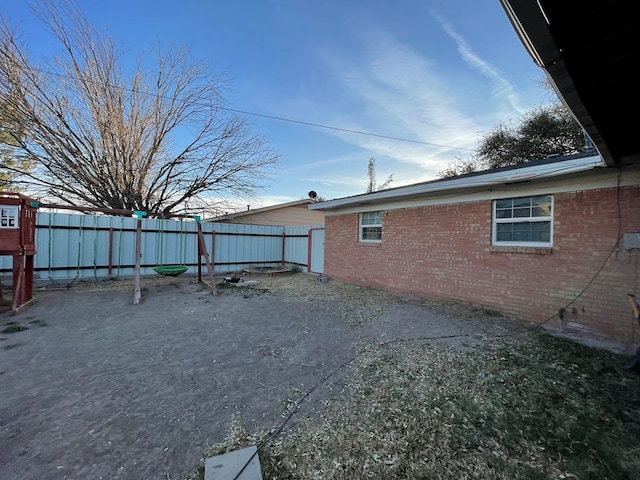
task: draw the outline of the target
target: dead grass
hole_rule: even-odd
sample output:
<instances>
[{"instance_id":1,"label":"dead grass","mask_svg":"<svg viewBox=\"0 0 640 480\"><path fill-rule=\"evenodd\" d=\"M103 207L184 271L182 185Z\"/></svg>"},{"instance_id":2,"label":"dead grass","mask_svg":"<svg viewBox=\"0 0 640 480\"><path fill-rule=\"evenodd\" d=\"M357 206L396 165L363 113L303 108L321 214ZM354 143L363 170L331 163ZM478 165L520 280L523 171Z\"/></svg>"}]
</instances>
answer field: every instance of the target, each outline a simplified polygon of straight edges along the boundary
<instances>
[{"instance_id":1,"label":"dead grass","mask_svg":"<svg viewBox=\"0 0 640 480\"><path fill-rule=\"evenodd\" d=\"M350 325L362 325L377 321L388 306L400 304L412 304L427 306L435 312L464 317L472 314L476 317L492 317L501 314L485 309L475 308L455 302L429 301L421 298L330 280L326 283L317 282L314 275L302 274L294 274L262 278L258 278L259 282L258 289L263 292L274 293L286 301L294 303L311 303L324 309L330 313L337 315Z\"/></svg>"},{"instance_id":2,"label":"dead grass","mask_svg":"<svg viewBox=\"0 0 640 480\"><path fill-rule=\"evenodd\" d=\"M425 478L488 479L635 479L640 468L640 381L637 374L623 370L624 359L614 354L541 334L531 342L520 344L496 342L475 353L463 352L433 343L397 344L363 354L352 364L348 396L329 404L321 420L303 420L294 434L268 440L265 433L248 433L235 421L226 441L209 449L208 456L255 444L261 445L260 456L264 479L421 479Z\"/></svg>"},{"instance_id":3,"label":"dead grass","mask_svg":"<svg viewBox=\"0 0 640 480\"><path fill-rule=\"evenodd\" d=\"M253 290L258 294L275 294L292 303L306 302L339 316L352 325L366 325L377 321L389 305L415 302L456 318L481 318L490 326L481 345L467 352L432 342L412 341L393 343L367 351L348 365L348 385L344 396L327 404L321 418L302 420L286 435L271 436L271 432L247 432L236 417L226 440L211 447L204 456L212 456L254 444L258 445L264 480L313 479L490 479L545 479L618 480L637 479L640 468L640 376L624 369L625 357L542 334L510 337L502 341L491 335L508 321L492 310L454 303L432 302L332 281L320 284L307 274L255 278L260 282ZM306 392L295 392L283 402L283 420L296 408ZM153 282L177 284L194 280L182 278ZM115 282L111 288L131 288L130 282ZM190 479L204 479L202 466Z\"/></svg>"}]
</instances>

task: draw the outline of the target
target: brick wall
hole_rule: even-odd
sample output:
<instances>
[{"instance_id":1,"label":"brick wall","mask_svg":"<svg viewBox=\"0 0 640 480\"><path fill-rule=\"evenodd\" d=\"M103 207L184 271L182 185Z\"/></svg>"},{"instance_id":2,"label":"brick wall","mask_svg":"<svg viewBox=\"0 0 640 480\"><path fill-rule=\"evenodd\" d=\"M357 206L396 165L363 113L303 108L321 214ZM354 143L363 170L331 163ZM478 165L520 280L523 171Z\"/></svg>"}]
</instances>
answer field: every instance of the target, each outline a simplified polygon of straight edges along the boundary
<instances>
[{"instance_id":1,"label":"brick wall","mask_svg":"<svg viewBox=\"0 0 640 480\"><path fill-rule=\"evenodd\" d=\"M358 214L327 216L325 224L325 274L335 279L366 286L414 294L429 298L457 300L498 310L510 316L537 323L544 322L580 295L567 309L565 320L571 327L588 329L634 342L640 339L640 328L634 324L627 295L634 292L639 296L640 252L633 250L615 249L618 233L640 232L640 186L620 188L613 188L570 193L555 194L553 248L491 247L491 201L485 201L390 210L383 213L383 241L379 244L358 243ZM549 323L559 326L559 318L554 318Z\"/></svg>"}]
</instances>

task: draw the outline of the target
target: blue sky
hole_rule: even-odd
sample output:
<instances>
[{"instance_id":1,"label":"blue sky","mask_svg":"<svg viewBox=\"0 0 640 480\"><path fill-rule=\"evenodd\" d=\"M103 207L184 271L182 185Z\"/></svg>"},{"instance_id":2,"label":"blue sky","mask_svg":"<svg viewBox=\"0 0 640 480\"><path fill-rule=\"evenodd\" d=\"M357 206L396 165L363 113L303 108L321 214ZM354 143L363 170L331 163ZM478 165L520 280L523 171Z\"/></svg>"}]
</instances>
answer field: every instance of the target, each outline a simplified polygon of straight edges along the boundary
<instances>
[{"instance_id":1,"label":"blue sky","mask_svg":"<svg viewBox=\"0 0 640 480\"><path fill-rule=\"evenodd\" d=\"M340 0L311 1L295 0L185 0L178 2L139 0L77 1L93 24L108 33L134 60L138 54L158 44L187 46L195 60L206 62L230 83L225 98L229 108L266 115L416 141L405 142L247 115L254 132L266 136L282 157L280 171L251 203L253 208L305 198L310 189L329 199L362 193L366 190L368 160L375 157L379 182L394 174L393 187L437 178L437 172L457 157L469 155L479 137L501 122L510 122L532 108L550 102L549 93L540 86L544 74L528 56L510 24L498 0L482 1L472 0ZM3 5L2 14L13 24L19 26L34 58L47 53L50 44L40 24L32 17L26 0L13 0Z\"/></svg>"}]
</instances>

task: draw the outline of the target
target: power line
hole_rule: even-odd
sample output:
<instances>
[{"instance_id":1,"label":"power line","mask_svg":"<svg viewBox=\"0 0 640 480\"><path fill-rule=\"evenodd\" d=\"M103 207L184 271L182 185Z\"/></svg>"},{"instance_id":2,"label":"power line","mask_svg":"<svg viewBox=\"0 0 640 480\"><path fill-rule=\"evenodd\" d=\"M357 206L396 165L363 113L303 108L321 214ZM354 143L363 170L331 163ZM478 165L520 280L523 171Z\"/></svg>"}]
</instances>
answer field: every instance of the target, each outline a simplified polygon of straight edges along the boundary
<instances>
[{"instance_id":1,"label":"power line","mask_svg":"<svg viewBox=\"0 0 640 480\"><path fill-rule=\"evenodd\" d=\"M362 131L294 119L273 115L271 115L219 106L219 109L231 112L297 124L347 133L387 139L404 142L463 151L473 152L476 150L465 148L417 140ZM133 93L142 94L170 100L168 97L138 90L127 87L99 82L92 80L88 80L89 82L110 87L119 89ZM77 77L47 70L31 67L32 70L42 73L61 77L73 80L79 80Z\"/></svg>"},{"instance_id":2,"label":"power line","mask_svg":"<svg viewBox=\"0 0 640 480\"><path fill-rule=\"evenodd\" d=\"M220 107L221 109L237 113L261 117L281 121L295 123L320 128L355 134L363 135L394 140L431 146L439 147L443 148L461 150L472 152L476 150L471 149L456 147L448 145L434 143L392 136L384 135L332 126L287 118L276 116L228 108L226 107Z\"/></svg>"}]
</instances>

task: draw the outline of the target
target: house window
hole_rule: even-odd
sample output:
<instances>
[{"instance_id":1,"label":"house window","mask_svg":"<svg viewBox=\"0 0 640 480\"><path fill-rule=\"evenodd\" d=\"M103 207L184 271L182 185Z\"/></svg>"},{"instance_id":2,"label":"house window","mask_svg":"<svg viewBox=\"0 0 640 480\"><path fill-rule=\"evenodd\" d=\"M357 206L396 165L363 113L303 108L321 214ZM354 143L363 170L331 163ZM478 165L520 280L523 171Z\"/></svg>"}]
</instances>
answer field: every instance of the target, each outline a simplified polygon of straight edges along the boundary
<instances>
[{"instance_id":1,"label":"house window","mask_svg":"<svg viewBox=\"0 0 640 480\"><path fill-rule=\"evenodd\" d=\"M4 206L0 206L0 228L18 228L18 207L10 206L6 206L2 205Z\"/></svg>"},{"instance_id":2,"label":"house window","mask_svg":"<svg viewBox=\"0 0 640 480\"><path fill-rule=\"evenodd\" d=\"M361 213L359 219L359 240L363 242L381 242L382 238L382 211L376 211L374 212L369 212Z\"/></svg>"},{"instance_id":3,"label":"house window","mask_svg":"<svg viewBox=\"0 0 640 480\"><path fill-rule=\"evenodd\" d=\"M552 246L553 212L553 199L551 195L494 200L493 205L493 221L492 244L499 246L533 246L548 247Z\"/></svg>"}]
</instances>

